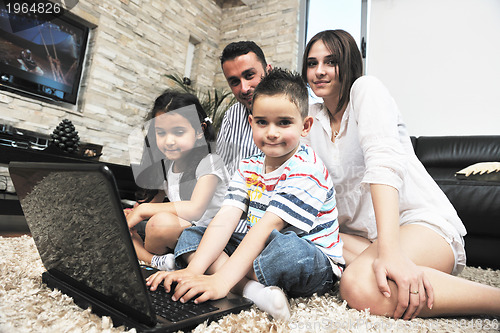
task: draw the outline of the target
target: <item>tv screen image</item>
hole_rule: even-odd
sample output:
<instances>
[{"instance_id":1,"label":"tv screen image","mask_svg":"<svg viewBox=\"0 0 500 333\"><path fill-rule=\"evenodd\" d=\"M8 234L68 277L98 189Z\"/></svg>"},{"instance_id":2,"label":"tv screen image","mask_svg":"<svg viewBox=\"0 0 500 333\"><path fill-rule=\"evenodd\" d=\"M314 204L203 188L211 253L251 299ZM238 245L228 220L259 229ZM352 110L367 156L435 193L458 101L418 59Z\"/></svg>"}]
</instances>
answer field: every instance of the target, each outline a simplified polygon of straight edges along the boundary
<instances>
[{"instance_id":1,"label":"tv screen image","mask_svg":"<svg viewBox=\"0 0 500 333\"><path fill-rule=\"evenodd\" d=\"M51 18L45 14L42 18L31 13L12 13L4 8L0 8L0 84L5 88L59 101L76 104L87 44L89 28L64 15Z\"/></svg>"}]
</instances>

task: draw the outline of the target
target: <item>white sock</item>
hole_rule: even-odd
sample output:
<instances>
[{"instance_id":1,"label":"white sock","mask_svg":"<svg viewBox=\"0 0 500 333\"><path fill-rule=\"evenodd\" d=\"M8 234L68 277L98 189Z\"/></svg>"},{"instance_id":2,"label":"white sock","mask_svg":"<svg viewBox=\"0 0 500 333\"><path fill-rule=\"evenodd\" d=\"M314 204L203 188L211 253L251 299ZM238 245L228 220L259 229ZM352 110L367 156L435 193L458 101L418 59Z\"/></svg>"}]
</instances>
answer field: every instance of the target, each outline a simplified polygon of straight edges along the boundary
<instances>
[{"instance_id":1,"label":"white sock","mask_svg":"<svg viewBox=\"0 0 500 333\"><path fill-rule=\"evenodd\" d=\"M152 259L151 260L151 264L157 268L161 270L168 271L174 271L175 269L175 259L174 254L170 253L163 255L154 255Z\"/></svg>"},{"instance_id":2,"label":"white sock","mask_svg":"<svg viewBox=\"0 0 500 333\"><path fill-rule=\"evenodd\" d=\"M281 289L275 286L266 286L254 280L250 280L243 288L243 296L253 301L254 303L259 309L268 313L275 319L287 321L290 317L290 310L287 297Z\"/></svg>"}]
</instances>

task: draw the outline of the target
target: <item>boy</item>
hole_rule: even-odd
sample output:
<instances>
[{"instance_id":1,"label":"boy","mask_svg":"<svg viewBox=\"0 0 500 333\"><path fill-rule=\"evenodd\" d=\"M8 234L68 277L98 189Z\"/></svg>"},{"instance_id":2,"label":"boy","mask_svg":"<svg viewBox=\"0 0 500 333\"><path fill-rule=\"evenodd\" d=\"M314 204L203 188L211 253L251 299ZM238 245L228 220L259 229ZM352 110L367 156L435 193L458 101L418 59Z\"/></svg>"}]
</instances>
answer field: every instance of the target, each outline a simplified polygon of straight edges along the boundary
<instances>
[{"instance_id":1,"label":"boy","mask_svg":"<svg viewBox=\"0 0 500 333\"><path fill-rule=\"evenodd\" d=\"M271 314L274 318L287 320L290 316L288 301L281 288L291 297L310 296L314 293L322 294L329 291L340 276L343 268L342 242L339 238L335 194L332 182L324 165L309 147L300 144L300 138L306 136L312 126L312 118L307 116L308 108L308 91L300 76L280 69L273 69L255 89L253 100L253 112L249 117L255 143L262 152L242 161L230 184L222 207L207 228L190 227L183 232L175 249L175 258L181 256L188 264L187 268L174 272L158 272L147 281L153 291L163 279L168 292L173 281L178 281L173 298L185 302L194 297L196 302L222 298L230 291L241 294L250 299L261 309ZM247 217L248 232L243 238L241 234L233 233L243 212Z\"/></svg>"}]
</instances>

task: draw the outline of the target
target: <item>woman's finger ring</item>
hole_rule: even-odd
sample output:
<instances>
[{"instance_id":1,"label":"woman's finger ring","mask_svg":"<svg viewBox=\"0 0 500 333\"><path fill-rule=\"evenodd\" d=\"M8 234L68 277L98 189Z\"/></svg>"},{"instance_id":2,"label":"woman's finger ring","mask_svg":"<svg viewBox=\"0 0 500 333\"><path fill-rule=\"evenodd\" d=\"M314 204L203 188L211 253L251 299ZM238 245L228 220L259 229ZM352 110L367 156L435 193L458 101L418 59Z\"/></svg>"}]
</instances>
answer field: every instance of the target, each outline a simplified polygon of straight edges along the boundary
<instances>
[{"instance_id":1,"label":"woman's finger ring","mask_svg":"<svg viewBox=\"0 0 500 333\"><path fill-rule=\"evenodd\" d=\"M419 294L419 291L410 291L411 294Z\"/></svg>"}]
</instances>

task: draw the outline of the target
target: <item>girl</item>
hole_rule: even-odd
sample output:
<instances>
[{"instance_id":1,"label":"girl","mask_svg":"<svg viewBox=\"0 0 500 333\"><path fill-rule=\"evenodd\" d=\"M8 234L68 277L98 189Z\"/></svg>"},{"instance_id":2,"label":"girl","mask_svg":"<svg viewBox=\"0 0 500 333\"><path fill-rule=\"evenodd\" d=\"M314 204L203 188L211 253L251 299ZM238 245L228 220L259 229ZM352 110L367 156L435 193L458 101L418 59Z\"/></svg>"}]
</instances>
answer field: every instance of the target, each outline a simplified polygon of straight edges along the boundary
<instances>
[{"instance_id":1,"label":"girl","mask_svg":"<svg viewBox=\"0 0 500 333\"><path fill-rule=\"evenodd\" d=\"M340 295L350 306L360 310L369 308L372 314L392 316L396 318L412 319L418 315L425 317L430 316L483 314L500 315L500 289L479 284L455 277L465 266L464 234L465 228L448 199L429 175L414 153L407 131L395 102L381 82L372 77L362 76L362 58L353 37L343 30L330 30L319 33L310 40L305 49L302 72L303 79L323 102L310 106L309 114L315 119L307 141L327 165L336 188L341 236L344 242L344 255L347 266L340 283Z\"/></svg>"},{"instance_id":2,"label":"girl","mask_svg":"<svg viewBox=\"0 0 500 333\"><path fill-rule=\"evenodd\" d=\"M155 190L145 190L141 199L142 203L127 213L127 219L138 258L163 270L172 270L174 266L173 255L166 253L175 248L178 238L183 230L192 225L207 226L221 206L227 187L229 176L222 160L219 156L211 153L215 139L215 130L197 98L191 94L168 90L156 99L153 109L148 116L149 126L144 156L162 156L158 163L152 165L136 178L137 183ZM134 227L146 219L144 242ZM164 203L166 197L170 201Z\"/></svg>"}]
</instances>

